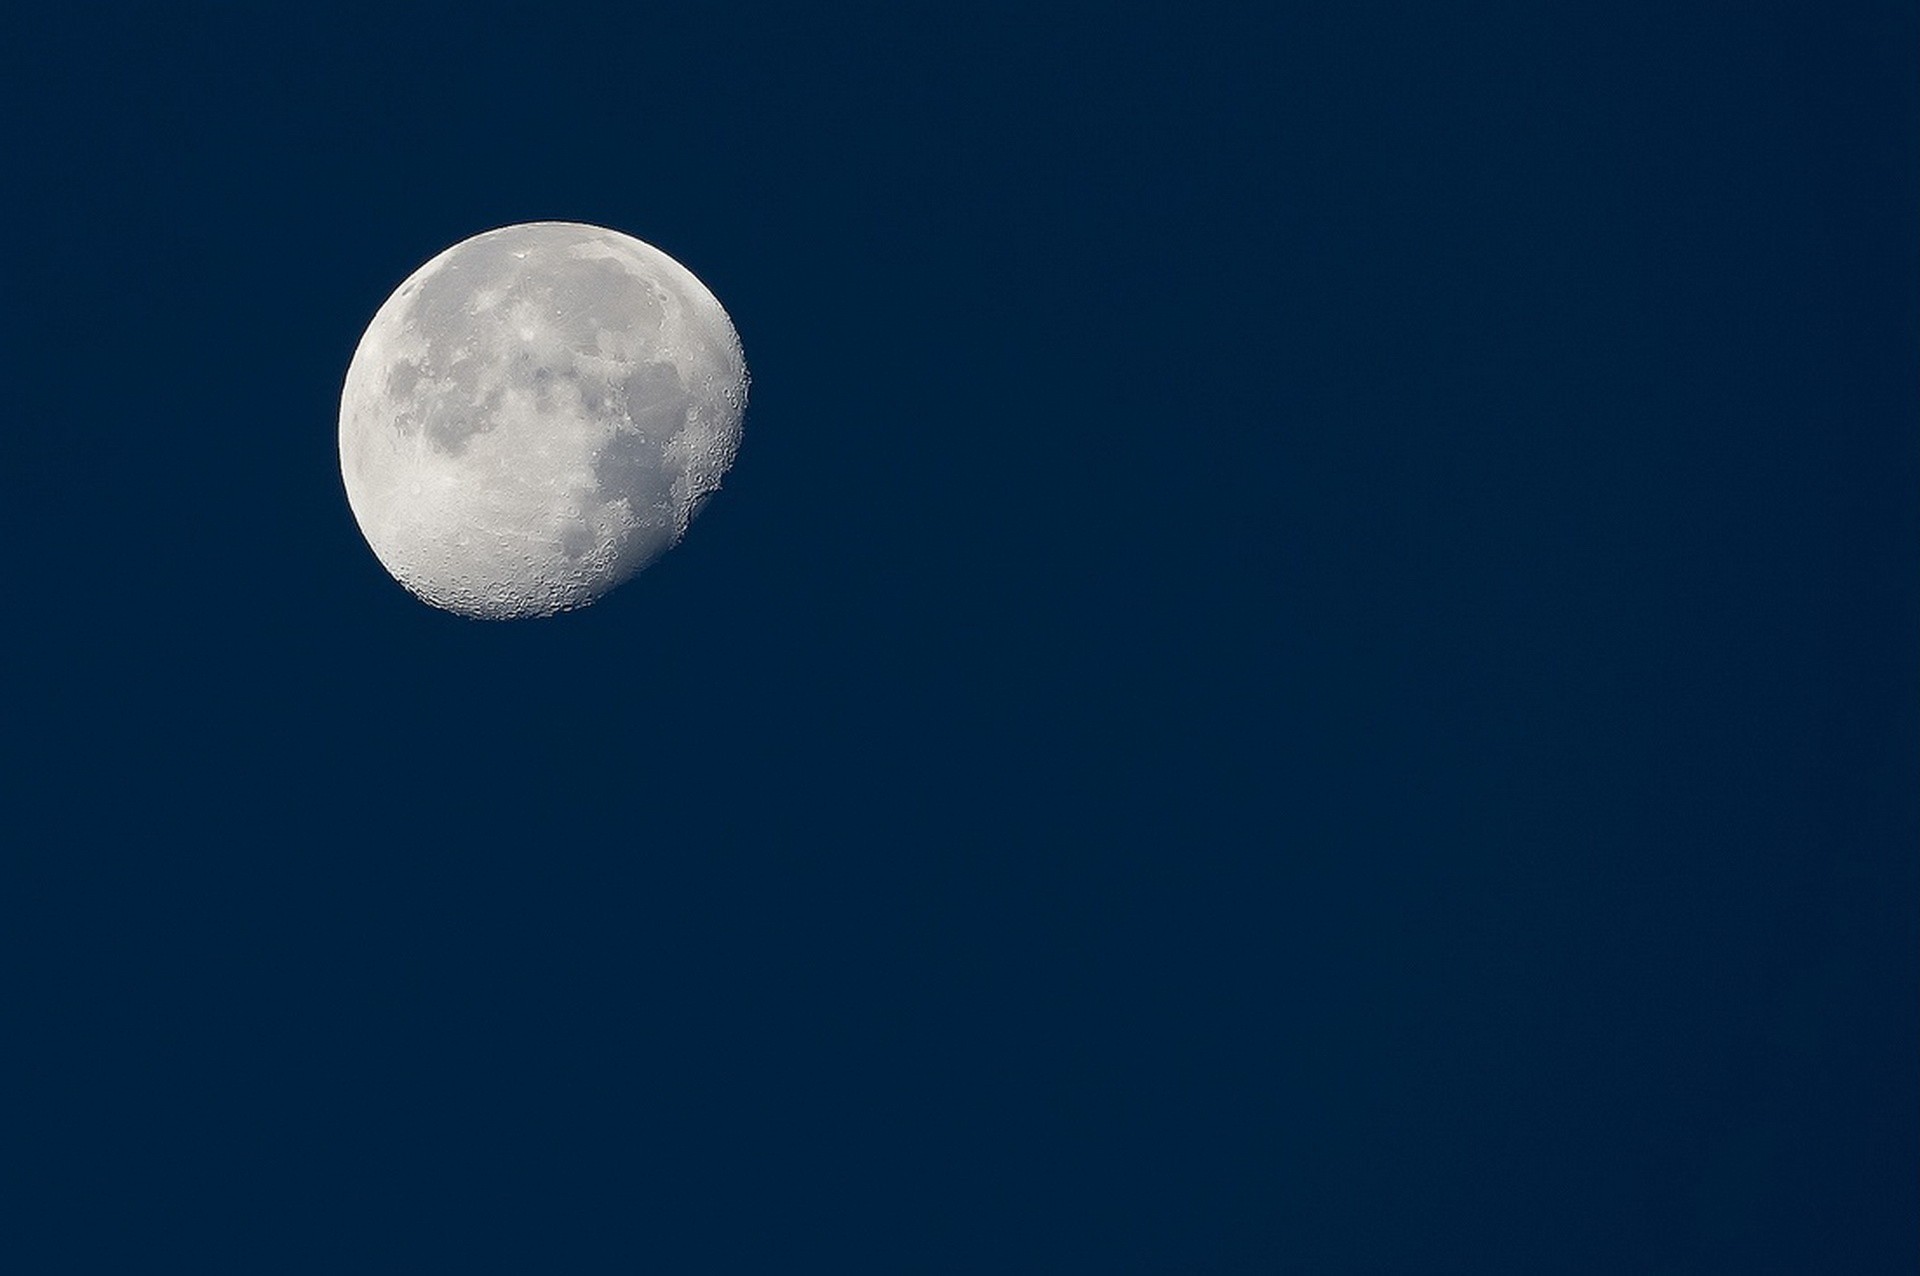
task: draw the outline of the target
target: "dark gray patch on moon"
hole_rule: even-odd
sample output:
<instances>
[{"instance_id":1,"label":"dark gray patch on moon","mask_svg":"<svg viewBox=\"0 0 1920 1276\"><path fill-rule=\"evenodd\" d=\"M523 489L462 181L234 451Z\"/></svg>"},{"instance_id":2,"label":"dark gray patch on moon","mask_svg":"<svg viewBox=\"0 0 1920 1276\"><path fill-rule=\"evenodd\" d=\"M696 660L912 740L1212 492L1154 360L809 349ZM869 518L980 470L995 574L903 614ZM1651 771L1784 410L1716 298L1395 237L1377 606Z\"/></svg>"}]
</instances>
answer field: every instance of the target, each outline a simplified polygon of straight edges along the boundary
<instances>
[{"instance_id":1,"label":"dark gray patch on moon","mask_svg":"<svg viewBox=\"0 0 1920 1276\"><path fill-rule=\"evenodd\" d=\"M404 398L412 394L421 376L421 369L418 363L411 360L404 360L395 363L389 372L386 384L386 393L394 399Z\"/></svg>"},{"instance_id":2,"label":"dark gray patch on moon","mask_svg":"<svg viewBox=\"0 0 1920 1276\"><path fill-rule=\"evenodd\" d=\"M625 497L634 516L643 526L663 526L669 517L672 479L662 461L662 441L622 428L601 450L592 463L598 491L610 500Z\"/></svg>"},{"instance_id":3,"label":"dark gray patch on moon","mask_svg":"<svg viewBox=\"0 0 1920 1276\"><path fill-rule=\"evenodd\" d=\"M641 291L635 278L616 262L606 259L578 259L555 255L541 263L537 286L530 293L532 299L556 316L561 339L578 352L587 353L596 350L596 336L602 331L629 333L640 329L651 335L659 332L665 314L660 301L650 288Z\"/></svg>"},{"instance_id":4,"label":"dark gray patch on moon","mask_svg":"<svg viewBox=\"0 0 1920 1276\"><path fill-rule=\"evenodd\" d=\"M477 405L450 400L446 395L430 399L419 422L429 442L440 451L455 455L462 450L472 435L478 431L480 418Z\"/></svg>"},{"instance_id":5,"label":"dark gray patch on moon","mask_svg":"<svg viewBox=\"0 0 1920 1276\"><path fill-rule=\"evenodd\" d=\"M690 404L678 373L672 366L659 363L640 364L625 378L622 386L628 418L634 429L650 438L664 441L679 433L686 425Z\"/></svg>"}]
</instances>

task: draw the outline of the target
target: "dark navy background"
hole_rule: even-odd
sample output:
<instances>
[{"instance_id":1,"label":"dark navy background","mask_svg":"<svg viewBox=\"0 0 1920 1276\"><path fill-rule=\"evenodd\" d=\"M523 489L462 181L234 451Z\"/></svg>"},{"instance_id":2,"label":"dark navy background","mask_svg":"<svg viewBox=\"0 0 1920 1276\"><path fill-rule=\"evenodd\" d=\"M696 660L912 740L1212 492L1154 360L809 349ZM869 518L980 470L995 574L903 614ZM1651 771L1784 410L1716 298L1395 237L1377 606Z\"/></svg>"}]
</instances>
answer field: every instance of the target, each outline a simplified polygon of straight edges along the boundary
<instances>
[{"instance_id":1,"label":"dark navy background","mask_svg":"<svg viewBox=\"0 0 1920 1276\"><path fill-rule=\"evenodd\" d=\"M173 6L52 6L4 34L8 341L7 890L19 991L8 1000L8 1271L1315 1272L1899 1273L1920 1257L1920 239L1920 25L1910 4L1429 4L467 7L210 15ZM440 248L497 224L559 217L619 227L677 256L730 308L755 377L741 460L682 548L593 609L545 622L489 626L434 613L389 581L359 537L337 477L336 395L358 335L390 289Z\"/></svg>"}]
</instances>

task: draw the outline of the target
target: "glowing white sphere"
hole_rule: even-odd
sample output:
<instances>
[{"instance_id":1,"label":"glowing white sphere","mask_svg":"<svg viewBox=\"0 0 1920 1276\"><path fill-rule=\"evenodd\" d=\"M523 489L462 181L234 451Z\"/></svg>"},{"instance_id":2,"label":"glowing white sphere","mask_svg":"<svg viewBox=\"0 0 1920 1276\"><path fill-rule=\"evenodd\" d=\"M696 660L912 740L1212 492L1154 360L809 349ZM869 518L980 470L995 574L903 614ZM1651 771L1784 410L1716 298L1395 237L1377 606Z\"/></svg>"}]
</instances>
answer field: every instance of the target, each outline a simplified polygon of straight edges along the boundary
<instances>
[{"instance_id":1,"label":"glowing white sphere","mask_svg":"<svg viewBox=\"0 0 1920 1276\"><path fill-rule=\"evenodd\" d=\"M398 581L426 603L467 616L499 619L545 615L590 603L643 569L676 543L735 457L749 380L739 339L719 301L688 270L652 246L619 232L577 223L543 222L510 226L466 239L421 266L380 308L359 343L346 377L338 426L342 474L350 506L375 556Z\"/></svg>"}]
</instances>

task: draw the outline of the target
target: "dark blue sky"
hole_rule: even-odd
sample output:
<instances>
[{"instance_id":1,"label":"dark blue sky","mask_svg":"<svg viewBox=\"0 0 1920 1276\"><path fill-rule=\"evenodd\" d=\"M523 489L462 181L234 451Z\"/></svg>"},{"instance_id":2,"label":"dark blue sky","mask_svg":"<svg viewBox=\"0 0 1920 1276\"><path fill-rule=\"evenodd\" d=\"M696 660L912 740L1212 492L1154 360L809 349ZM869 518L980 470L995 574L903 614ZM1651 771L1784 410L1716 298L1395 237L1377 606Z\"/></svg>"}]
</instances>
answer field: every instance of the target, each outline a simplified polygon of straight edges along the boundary
<instances>
[{"instance_id":1,"label":"dark blue sky","mask_svg":"<svg viewBox=\"0 0 1920 1276\"><path fill-rule=\"evenodd\" d=\"M616 14L532 4L208 17L161 6L51 7L3 40L12 344L7 870L24 994L9 1001L10 1149L31 1191L8 1270L1314 1273L1909 1273L1920 1253L1920 164L1920 25L1910 4L631 6ZM487 626L427 610L389 580L360 539L339 486L334 415L348 357L374 308L433 252L490 226L557 217L624 229L686 262L729 307L755 378L740 461L683 546L593 609L544 622Z\"/></svg>"}]
</instances>

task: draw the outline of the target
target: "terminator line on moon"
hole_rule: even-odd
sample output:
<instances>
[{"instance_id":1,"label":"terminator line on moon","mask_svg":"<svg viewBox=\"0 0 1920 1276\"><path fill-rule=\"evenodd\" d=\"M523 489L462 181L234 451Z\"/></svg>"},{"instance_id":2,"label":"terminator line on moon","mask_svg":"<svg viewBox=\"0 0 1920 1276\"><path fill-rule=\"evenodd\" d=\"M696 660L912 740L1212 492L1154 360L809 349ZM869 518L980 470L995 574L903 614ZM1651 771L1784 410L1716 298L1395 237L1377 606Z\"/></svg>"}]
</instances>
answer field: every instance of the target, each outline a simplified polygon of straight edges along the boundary
<instances>
[{"instance_id":1,"label":"terminator line on moon","mask_svg":"<svg viewBox=\"0 0 1920 1276\"><path fill-rule=\"evenodd\" d=\"M738 336L721 305L699 280L665 253L623 233L578 223L542 222L509 226L464 240L421 266L380 307L356 349L343 388L339 428L341 471L353 515L379 561L408 590L431 605L471 617L497 619L542 616L588 604L645 568L679 540L736 455L749 381Z\"/></svg>"}]
</instances>

